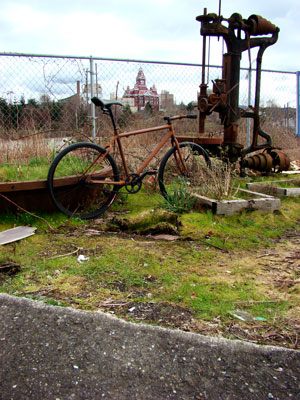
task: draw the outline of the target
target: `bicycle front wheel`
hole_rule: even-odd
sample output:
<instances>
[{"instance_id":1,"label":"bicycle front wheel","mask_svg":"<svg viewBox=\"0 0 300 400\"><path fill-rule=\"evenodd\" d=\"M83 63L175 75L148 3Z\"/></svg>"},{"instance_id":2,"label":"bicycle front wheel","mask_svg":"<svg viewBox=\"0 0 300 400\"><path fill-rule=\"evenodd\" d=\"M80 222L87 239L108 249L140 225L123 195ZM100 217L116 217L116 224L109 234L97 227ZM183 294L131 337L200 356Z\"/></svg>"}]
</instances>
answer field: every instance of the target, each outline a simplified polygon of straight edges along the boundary
<instances>
[{"instance_id":1,"label":"bicycle front wheel","mask_svg":"<svg viewBox=\"0 0 300 400\"><path fill-rule=\"evenodd\" d=\"M211 162L208 153L200 146L191 142L185 142L179 144L182 160L176 146L172 147L164 156L159 167L158 178L160 190L163 196L168 199L181 185L186 185L189 190L195 189L200 184L202 171L211 167Z\"/></svg>"},{"instance_id":2,"label":"bicycle front wheel","mask_svg":"<svg viewBox=\"0 0 300 400\"><path fill-rule=\"evenodd\" d=\"M50 195L54 203L59 210L67 215L84 219L94 218L105 212L115 199L119 187L112 183L119 181L119 174L117 166L112 156L108 154L103 158L106 150L96 144L87 142L72 144L58 154L51 164L48 174L47 181Z\"/></svg>"}]
</instances>

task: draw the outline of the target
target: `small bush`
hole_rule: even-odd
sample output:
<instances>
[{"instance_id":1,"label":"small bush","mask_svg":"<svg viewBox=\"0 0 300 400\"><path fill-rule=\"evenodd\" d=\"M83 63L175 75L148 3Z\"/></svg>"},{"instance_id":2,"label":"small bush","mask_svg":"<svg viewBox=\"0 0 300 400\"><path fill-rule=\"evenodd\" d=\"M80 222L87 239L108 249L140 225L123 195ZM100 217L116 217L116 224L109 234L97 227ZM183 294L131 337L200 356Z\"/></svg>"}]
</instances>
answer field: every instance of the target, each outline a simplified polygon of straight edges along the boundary
<instances>
[{"instance_id":1,"label":"small bush","mask_svg":"<svg viewBox=\"0 0 300 400\"><path fill-rule=\"evenodd\" d=\"M237 193L238 189L233 184L233 175L234 173L232 165L224 162L219 159L215 159L211 166L212 167L205 167L200 170L197 185L198 188L197 193L204 196L208 197L213 198L219 201L222 200L231 199L235 197Z\"/></svg>"}]
</instances>

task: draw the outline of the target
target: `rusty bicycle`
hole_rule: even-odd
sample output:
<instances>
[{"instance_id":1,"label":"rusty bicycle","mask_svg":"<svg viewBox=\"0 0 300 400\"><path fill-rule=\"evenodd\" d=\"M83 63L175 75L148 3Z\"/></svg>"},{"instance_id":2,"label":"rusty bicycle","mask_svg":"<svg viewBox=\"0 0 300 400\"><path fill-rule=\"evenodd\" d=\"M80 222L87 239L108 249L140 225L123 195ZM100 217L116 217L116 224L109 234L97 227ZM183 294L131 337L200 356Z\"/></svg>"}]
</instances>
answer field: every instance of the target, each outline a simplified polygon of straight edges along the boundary
<instances>
[{"instance_id":1,"label":"rusty bicycle","mask_svg":"<svg viewBox=\"0 0 300 400\"><path fill-rule=\"evenodd\" d=\"M49 169L47 181L50 195L54 203L59 210L67 215L87 219L95 218L106 211L113 203L120 189L124 187L128 193L136 193L141 189L144 177L157 174L160 192L166 198L178 180L183 178L192 189L199 169L210 165L210 159L207 151L197 144L192 142L179 142L176 137L173 121L186 118L195 119L197 115L176 115L163 118L166 122L164 125L120 133L112 108L114 106L123 106L119 101L104 101L94 96L91 101L101 109L103 114L109 115L113 128L113 136L109 144L105 148L91 142L81 142L69 145L59 153L52 162ZM168 131L154 149L135 171L130 171L127 162L121 139L144 134L164 130ZM147 169L150 163L168 141L171 141L171 148L165 153L156 169L151 168ZM121 173L116 161L111 152L116 143L121 159L123 172Z\"/></svg>"}]
</instances>

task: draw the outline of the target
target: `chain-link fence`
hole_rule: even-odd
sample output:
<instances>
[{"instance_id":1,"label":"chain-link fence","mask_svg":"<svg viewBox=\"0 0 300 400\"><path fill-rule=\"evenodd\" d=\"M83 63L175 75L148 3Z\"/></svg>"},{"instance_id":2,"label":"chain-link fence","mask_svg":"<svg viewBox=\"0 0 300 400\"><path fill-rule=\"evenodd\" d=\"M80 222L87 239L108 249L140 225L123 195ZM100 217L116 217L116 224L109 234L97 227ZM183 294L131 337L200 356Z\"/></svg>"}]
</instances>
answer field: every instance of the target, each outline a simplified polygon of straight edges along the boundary
<instances>
[{"instance_id":1,"label":"chain-link fence","mask_svg":"<svg viewBox=\"0 0 300 400\"><path fill-rule=\"evenodd\" d=\"M197 101L197 94L201 80L202 65L140 61L79 57L67 57L36 55L0 54L0 132L4 134L44 132L59 132L63 134L82 129L93 114L90 99L93 94L105 99L122 98L127 88L134 88L138 72L142 67L148 89L155 87L159 96L160 104L160 109L170 112L175 110L181 104L187 106ZM272 71L263 71L261 81L261 106L265 120L292 129L296 130L296 73ZM255 85L255 70L251 74L251 78L247 69L242 69L240 77L240 106L246 106L254 103ZM221 78L222 72L221 66L210 66L206 71L208 83L217 78ZM249 91L249 78L252 83Z\"/></svg>"}]
</instances>

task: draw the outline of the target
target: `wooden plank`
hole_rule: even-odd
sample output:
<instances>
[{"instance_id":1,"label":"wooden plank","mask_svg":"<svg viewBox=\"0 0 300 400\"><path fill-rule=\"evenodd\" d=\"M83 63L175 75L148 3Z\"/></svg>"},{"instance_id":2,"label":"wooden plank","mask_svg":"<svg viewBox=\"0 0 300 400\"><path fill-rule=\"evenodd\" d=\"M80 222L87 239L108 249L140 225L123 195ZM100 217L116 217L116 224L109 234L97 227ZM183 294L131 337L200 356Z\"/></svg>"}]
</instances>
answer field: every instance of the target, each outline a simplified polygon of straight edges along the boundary
<instances>
[{"instance_id":1,"label":"wooden plank","mask_svg":"<svg viewBox=\"0 0 300 400\"><path fill-rule=\"evenodd\" d=\"M270 184L266 183L249 183L248 182L247 187L253 191L257 192L257 194L261 193L265 193L271 195L291 196L295 196L300 195L300 188L283 188L278 186L274 186L274 183L281 182L285 182L283 181L276 181L274 182L270 182Z\"/></svg>"},{"instance_id":2,"label":"wooden plank","mask_svg":"<svg viewBox=\"0 0 300 400\"><path fill-rule=\"evenodd\" d=\"M285 189L286 193L287 196L294 195L300 195L300 188L287 188Z\"/></svg>"},{"instance_id":3,"label":"wooden plank","mask_svg":"<svg viewBox=\"0 0 300 400\"><path fill-rule=\"evenodd\" d=\"M31 181L26 181L6 182L1 182L0 185L0 191L1 193L14 191L29 190L39 189L43 189L47 187L47 180L29 180Z\"/></svg>"},{"instance_id":4,"label":"wooden plank","mask_svg":"<svg viewBox=\"0 0 300 400\"><path fill-rule=\"evenodd\" d=\"M258 193L263 193L271 195L285 195L285 190L282 188L276 187L269 185L265 184L249 183L251 184L247 184L247 187L253 191L257 192Z\"/></svg>"},{"instance_id":5,"label":"wooden plank","mask_svg":"<svg viewBox=\"0 0 300 400\"><path fill-rule=\"evenodd\" d=\"M36 228L32 227L23 226L19 226L19 227L14 228L0 232L0 245L2 245L14 242L23 239L32 235L35 233Z\"/></svg>"},{"instance_id":6,"label":"wooden plank","mask_svg":"<svg viewBox=\"0 0 300 400\"><path fill-rule=\"evenodd\" d=\"M231 215L236 214L240 212L245 209L250 210L261 210L267 212L273 212L280 208L280 199L271 196L265 195L242 189L239 190L249 194L253 198L246 199L224 200L219 201L194 193L193 194L195 198L195 204L196 208L201 208L203 205L211 208L213 213L219 215Z\"/></svg>"},{"instance_id":7,"label":"wooden plank","mask_svg":"<svg viewBox=\"0 0 300 400\"><path fill-rule=\"evenodd\" d=\"M39 189L43 189L47 188L47 179L41 180L20 181L14 182L0 182L0 193L10 192L15 191L32 190ZM78 181L78 175L71 175L66 177L56 178L54 184L55 187L68 186L74 184ZM111 167L107 167L93 174L93 176L98 178L102 176L113 176Z\"/></svg>"}]
</instances>

